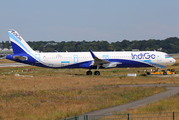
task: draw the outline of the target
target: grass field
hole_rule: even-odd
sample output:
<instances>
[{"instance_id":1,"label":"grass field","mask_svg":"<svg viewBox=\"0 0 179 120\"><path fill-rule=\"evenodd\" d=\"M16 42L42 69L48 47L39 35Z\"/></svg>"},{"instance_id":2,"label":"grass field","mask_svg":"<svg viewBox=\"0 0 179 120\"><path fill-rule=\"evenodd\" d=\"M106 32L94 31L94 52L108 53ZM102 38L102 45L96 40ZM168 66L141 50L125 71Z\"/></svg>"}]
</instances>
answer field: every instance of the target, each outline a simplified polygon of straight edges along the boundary
<instances>
[{"instance_id":1,"label":"grass field","mask_svg":"<svg viewBox=\"0 0 179 120\"><path fill-rule=\"evenodd\" d=\"M100 76L86 76L86 71L88 70L82 69L50 69L31 66L24 67L18 67L0 68L0 119L23 119L34 119L32 120L41 119L59 119L81 114L87 112L108 107L126 103L135 100L161 92L167 90L162 87L120 87L117 85L124 84L150 84L155 83L159 84L164 83L174 83L179 84L178 79L179 78L171 77L139 76L145 72L143 72L144 68L140 68L128 69L124 68L120 69L116 68L117 69L100 70L101 74ZM32 70L29 72L17 73L25 76L15 76L16 73L12 72L12 70L25 70L30 69ZM137 73L137 77L126 77L126 73ZM171 68L175 68L178 73L179 67L176 65ZM6 63L11 61L0 60L0 63Z\"/></svg>"},{"instance_id":2,"label":"grass field","mask_svg":"<svg viewBox=\"0 0 179 120\"><path fill-rule=\"evenodd\" d=\"M159 102L150 103L139 108L135 109L129 109L125 111L120 113L116 113L112 116L103 117L100 119L98 120L108 120L112 119L116 120L120 118L128 118L128 114L130 115L130 119L135 120L173 120L174 118L177 119L179 118L179 101L178 103L179 98L179 94L176 95L169 98L158 101ZM174 116L173 114L174 111Z\"/></svg>"}]
</instances>

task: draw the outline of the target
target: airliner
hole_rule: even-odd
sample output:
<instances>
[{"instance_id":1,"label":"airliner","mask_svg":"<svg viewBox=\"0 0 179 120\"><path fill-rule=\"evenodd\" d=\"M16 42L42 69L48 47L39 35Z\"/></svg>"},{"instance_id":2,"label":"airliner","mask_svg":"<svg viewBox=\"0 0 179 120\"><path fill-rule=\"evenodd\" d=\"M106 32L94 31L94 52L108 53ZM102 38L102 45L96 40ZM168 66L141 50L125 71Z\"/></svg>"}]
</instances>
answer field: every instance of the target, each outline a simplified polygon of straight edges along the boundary
<instances>
[{"instance_id":1,"label":"airliner","mask_svg":"<svg viewBox=\"0 0 179 120\"><path fill-rule=\"evenodd\" d=\"M158 51L126 51L98 52L94 52L90 49L89 48L89 52L48 52L40 53L33 50L25 41L16 30L8 30L9 37L10 39L14 54L8 55L7 54L6 59L12 60L18 62L27 64L41 67L58 69L63 68L81 68L90 69L85 73L88 75L92 75L92 73L91 69L96 69L96 70L93 75L100 75L99 69L115 68L134 67L147 67L164 68L169 65L173 65L176 61L175 59L171 57L166 53Z\"/></svg>"}]
</instances>

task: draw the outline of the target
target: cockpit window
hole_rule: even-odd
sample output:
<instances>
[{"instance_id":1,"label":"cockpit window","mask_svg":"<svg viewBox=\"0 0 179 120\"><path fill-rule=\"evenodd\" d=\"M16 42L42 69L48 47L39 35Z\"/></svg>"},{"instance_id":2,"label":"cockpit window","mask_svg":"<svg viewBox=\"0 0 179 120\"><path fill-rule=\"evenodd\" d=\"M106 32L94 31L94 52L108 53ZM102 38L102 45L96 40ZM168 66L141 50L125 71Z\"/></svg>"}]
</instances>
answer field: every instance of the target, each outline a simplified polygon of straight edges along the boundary
<instances>
[{"instance_id":1,"label":"cockpit window","mask_svg":"<svg viewBox=\"0 0 179 120\"><path fill-rule=\"evenodd\" d=\"M166 53L165 58L172 58L167 54Z\"/></svg>"}]
</instances>

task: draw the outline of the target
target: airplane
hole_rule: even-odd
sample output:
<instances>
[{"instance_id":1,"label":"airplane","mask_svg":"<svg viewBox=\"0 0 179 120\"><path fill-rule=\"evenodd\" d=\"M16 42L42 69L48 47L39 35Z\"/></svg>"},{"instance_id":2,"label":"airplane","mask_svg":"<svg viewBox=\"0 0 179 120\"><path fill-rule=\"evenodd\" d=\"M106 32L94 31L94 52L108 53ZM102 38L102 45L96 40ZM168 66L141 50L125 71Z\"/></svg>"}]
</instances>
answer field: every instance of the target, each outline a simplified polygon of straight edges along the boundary
<instances>
[{"instance_id":1,"label":"airplane","mask_svg":"<svg viewBox=\"0 0 179 120\"><path fill-rule=\"evenodd\" d=\"M12 60L18 62L27 64L41 67L58 69L63 68L82 68L89 69L86 73L86 75L92 75L92 73L91 69L96 69L96 70L93 75L100 75L99 69L114 68L141 67L147 67L164 68L169 65L173 65L176 61L175 59L171 57L166 53L158 51L124 51L102 52L93 52L90 48L88 52L46 52L42 53L36 52L29 46L16 30L8 30L9 37L10 39L14 54L8 55L7 54L6 59Z\"/></svg>"}]
</instances>

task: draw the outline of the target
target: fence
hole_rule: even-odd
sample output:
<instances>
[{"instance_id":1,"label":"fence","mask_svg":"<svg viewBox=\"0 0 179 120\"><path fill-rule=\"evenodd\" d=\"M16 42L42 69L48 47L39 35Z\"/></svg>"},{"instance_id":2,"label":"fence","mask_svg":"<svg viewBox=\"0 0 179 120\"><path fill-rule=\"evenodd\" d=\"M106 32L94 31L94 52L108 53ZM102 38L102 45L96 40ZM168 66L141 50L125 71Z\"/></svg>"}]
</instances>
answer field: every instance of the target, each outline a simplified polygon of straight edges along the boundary
<instances>
[{"instance_id":1,"label":"fence","mask_svg":"<svg viewBox=\"0 0 179 120\"><path fill-rule=\"evenodd\" d=\"M96 115L82 115L69 118L63 120L179 120L179 112L160 112L158 113L140 113L128 114L130 113L122 114L115 114L110 116Z\"/></svg>"}]
</instances>

